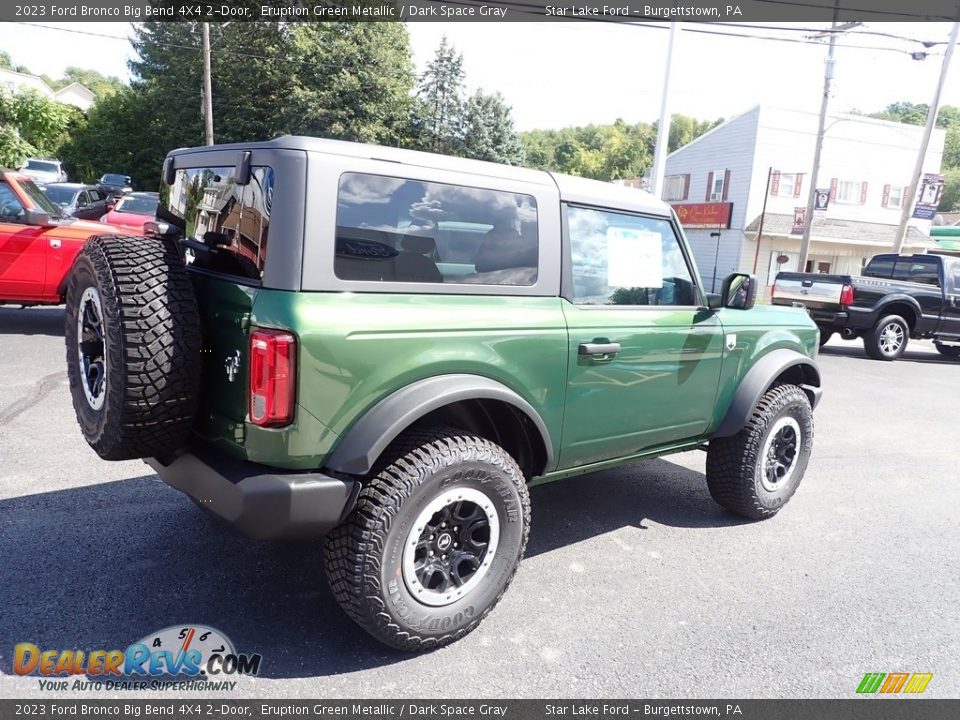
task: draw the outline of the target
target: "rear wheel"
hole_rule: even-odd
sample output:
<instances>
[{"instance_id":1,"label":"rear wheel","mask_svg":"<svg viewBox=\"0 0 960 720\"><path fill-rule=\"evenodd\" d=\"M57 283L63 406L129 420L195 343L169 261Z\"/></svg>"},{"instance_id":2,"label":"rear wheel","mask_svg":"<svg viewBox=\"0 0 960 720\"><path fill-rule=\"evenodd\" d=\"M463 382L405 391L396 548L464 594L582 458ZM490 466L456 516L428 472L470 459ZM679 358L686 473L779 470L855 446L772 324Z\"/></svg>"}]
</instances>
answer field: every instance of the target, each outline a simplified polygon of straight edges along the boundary
<instances>
[{"instance_id":1,"label":"rear wheel","mask_svg":"<svg viewBox=\"0 0 960 720\"><path fill-rule=\"evenodd\" d=\"M777 513L796 491L804 473L812 450L813 422L811 404L802 389L794 385L779 385L768 390L761 398L744 428L732 437L711 439L708 447L707 466L707 484L711 495L718 504L735 513L753 519L764 519Z\"/></svg>"},{"instance_id":2,"label":"rear wheel","mask_svg":"<svg viewBox=\"0 0 960 720\"><path fill-rule=\"evenodd\" d=\"M936 350L943 356L951 358L960 358L960 345L948 345L938 342L934 342Z\"/></svg>"},{"instance_id":3,"label":"rear wheel","mask_svg":"<svg viewBox=\"0 0 960 720\"><path fill-rule=\"evenodd\" d=\"M873 359L889 361L899 358L905 350L908 344L910 331L909 326L902 316L890 315L882 318L863 338L865 352Z\"/></svg>"},{"instance_id":4,"label":"rear wheel","mask_svg":"<svg viewBox=\"0 0 960 720\"><path fill-rule=\"evenodd\" d=\"M821 331L819 342L819 347L822 348L827 344L834 334L834 331Z\"/></svg>"},{"instance_id":5,"label":"rear wheel","mask_svg":"<svg viewBox=\"0 0 960 720\"><path fill-rule=\"evenodd\" d=\"M325 567L330 588L346 614L381 642L400 649L416 651L439 647L458 639L473 630L500 599L512 579L526 545L529 525L529 501L524 477L512 457L492 442L451 428L410 430L394 443L387 457L364 483L354 513L326 538Z\"/></svg>"},{"instance_id":6,"label":"rear wheel","mask_svg":"<svg viewBox=\"0 0 960 720\"><path fill-rule=\"evenodd\" d=\"M66 350L70 388L77 419L87 443L104 459L117 460L154 456L176 449L185 439L194 419L199 393L200 367L200 322L191 282L176 247L170 241L124 236L99 236L89 239L73 263L66 293Z\"/></svg>"}]
</instances>

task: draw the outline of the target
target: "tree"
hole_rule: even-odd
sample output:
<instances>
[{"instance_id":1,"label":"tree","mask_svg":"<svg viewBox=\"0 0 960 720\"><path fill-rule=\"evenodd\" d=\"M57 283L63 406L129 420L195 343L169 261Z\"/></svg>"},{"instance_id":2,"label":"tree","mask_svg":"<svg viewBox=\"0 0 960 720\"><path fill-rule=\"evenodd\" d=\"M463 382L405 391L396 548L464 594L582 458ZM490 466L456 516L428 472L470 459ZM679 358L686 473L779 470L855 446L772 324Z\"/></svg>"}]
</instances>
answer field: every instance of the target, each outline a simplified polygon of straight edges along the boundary
<instances>
[{"instance_id":1,"label":"tree","mask_svg":"<svg viewBox=\"0 0 960 720\"><path fill-rule=\"evenodd\" d=\"M446 154L455 154L461 150L464 77L462 54L456 51L444 35L434 56L419 79L413 125L417 136L416 143L420 148Z\"/></svg>"},{"instance_id":2,"label":"tree","mask_svg":"<svg viewBox=\"0 0 960 720\"><path fill-rule=\"evenodd\" d=\"M159 131L152 119L149 100L132 88L125 87L100 100L90 109L85 123L74 130L70 138L60 149L59 155L66 164L70 175L82 181L91 182L104 173L112 170L129 174L138 188L154 190L159 186L160 163L165 152L159 139Z\"/></svg>"},{"instance_id":3,"label":"tree","mask_svg":"<svg viewBox=\"0 0 960 720\"><path fill-rule=\"evenodd\" d=\"M519 137L514 129L510 108L499 93L487 94L477 90L465 104L460 150L463 156L483 160L515 165L522 164L524 160L524 149Z\"/></svg>"},{"instance_id":4,"label":"tree","mask_svg":"<svg viewBox=\"0 0 960 720\"><path fill-rule=\"evenodd\" d=\"M401 144L407 138L413 75L407 30L403 24L366 22L337 22L333 23L295 23L292 29L293 74L289 96L279 99L279 104L286 107L284 117L290 132L340 139L391 145Z\"/></svg>"},{"instance_id":5,"label":"tree","mask_svg":"<svg viewBox=\"0 0 960 720\"><path fill-rule=\"evenodd\" d=\"M0 153L3 165L18 166L29 155L52 156L65 139L70 128L81 121L82 115L77 109L55 101L31 89L26 89L13 94L0 91Z\"/></svg>"},{"instance_id":6,"label":"tree","mask_svg":"<svg viewBox=\"0 0 960 720\"><path fill-rule=\"evenodd\" d=\"M944 171L945 184L938 207L938 212L960 212L960 168L949 168Z\"/></svg>"}]
</instances>

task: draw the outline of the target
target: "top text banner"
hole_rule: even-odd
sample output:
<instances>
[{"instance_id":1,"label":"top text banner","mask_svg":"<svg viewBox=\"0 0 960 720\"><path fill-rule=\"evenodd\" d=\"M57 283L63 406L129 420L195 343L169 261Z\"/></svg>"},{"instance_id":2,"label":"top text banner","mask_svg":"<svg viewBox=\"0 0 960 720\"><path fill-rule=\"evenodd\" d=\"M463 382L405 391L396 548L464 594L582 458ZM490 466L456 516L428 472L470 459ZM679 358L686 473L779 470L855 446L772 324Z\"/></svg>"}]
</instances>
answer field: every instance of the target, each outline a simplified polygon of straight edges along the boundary
<instances>
[{"instance_id":1,"label":"top text banner","mask_svg":"<svg viewBox=\"0 0 960 720\"><path fill-rule=\"evenodd\" d=\"M958 19L958 0L742 0L694 0L667 2L652 0L584 0L543 2L538 0L224 0L218 2L192 2L184 0L42 0L27 3L3 1L0 5L0 21L40 22L147 21L347 21L462 22L525 22L548 21L586 22L646 22L663 21L732 23L749 22L830 22L836 13L840 22L921 21L950 21Z\"/></svg>"}]
</instances>

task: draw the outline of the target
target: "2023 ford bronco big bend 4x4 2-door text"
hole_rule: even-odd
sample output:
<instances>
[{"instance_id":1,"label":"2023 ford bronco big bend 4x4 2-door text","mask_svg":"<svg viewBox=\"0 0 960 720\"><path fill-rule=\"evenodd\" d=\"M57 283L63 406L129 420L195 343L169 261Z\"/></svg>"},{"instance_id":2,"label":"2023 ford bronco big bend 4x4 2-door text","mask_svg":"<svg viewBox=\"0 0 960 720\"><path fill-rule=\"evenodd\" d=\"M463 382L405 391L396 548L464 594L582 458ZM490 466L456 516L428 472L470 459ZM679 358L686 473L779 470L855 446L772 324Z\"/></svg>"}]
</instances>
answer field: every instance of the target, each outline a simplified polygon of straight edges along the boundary
<instances>
[{"instance_id":1,"label":"2023 ford bronco big bend 4x4 2-door text","mask_svg":"<svg viewBox=\"0 0 960 720\"><path fill-rule=\"evenodd\" d=\"M527 486L634 460L708 445L707 484L714 499L733 512L756 519L773 516L795 492L809 460L813 438L812 410L820 397L816 326L796 308L754 307L756 284L745 274L727 277L720 297L705 294L683 235L669 207L638 190L549 173L401 150L308 138L286 137L263 143L175 150L165 159L158 217L143 238L96 237L88 242L72 268L67 299L66 349L74 407L86 441L105 459L145 458L164 480L255 539L326 534L325 566L332 591L347 614L385 644L412 650L438 647L472 631L504 593L524 552L531 518Z\"/></svg>"}]
</instances>

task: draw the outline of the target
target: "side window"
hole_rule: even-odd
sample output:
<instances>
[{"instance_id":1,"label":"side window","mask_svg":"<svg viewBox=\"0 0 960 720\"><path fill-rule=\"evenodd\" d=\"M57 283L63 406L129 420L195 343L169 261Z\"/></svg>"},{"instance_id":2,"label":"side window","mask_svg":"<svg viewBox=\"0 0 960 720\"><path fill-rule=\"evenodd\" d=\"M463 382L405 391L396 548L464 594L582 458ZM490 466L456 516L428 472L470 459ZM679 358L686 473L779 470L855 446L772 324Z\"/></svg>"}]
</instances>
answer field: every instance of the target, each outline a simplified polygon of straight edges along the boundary
<instances>
[{"instance_id":1,"label":"side window","mask_svg":"<svg viewBox=\"0 0 960 720\"><path fill-rule=\"evenodd\" d=\"M270 214L274 192L274 171L267 166L254 166L251 170L250 182L242 187L234 182L232 167L177 169L172 186L163 186L158 214L169 220L170 215L179 220L185 236L199 240L213 249L212 253L196 253L194 262L196 266L212 271L255 280L261 280L266 257Z\"/></svg>"},{"instance_id":2,"label":"side window","mask_svg":"<svg viewBox=\"0 0 960 720\"><path fill-rule=\"evenodd\" d=\"M939 274L939 267L936 260L897 260L893 276L894 279L925 284L936 286L940 285Z\"/></svg>"},{"instance_id":3,"label":"side window","mask_svg":"<svg viewBox=\"0 0 960 720\"><path fill-rule=\"evenodd\" d=\"M529 286L535 284L538 274L538 233L536 200L533 196L511 192L392 177L345 172L339 183L334 271L337 277L344 280Z\"/></svg>"},{"instance_id":4,"label":"side window","mask_svg":"<svg viewBox=\"0 0 960 720\"><path fill-rule=\"evenodd\" d=\"M89 206L94 200L91 191L84 191L79 194L77 201L77 206Z\"/></svg>"},{"instance_id":5,"label":"side window","mask_svg":"<svg viewBox=\"0 0 960 720\"><path fill-rule=\"evenodd\" d=\"M671 224L666 220L570 206L567 213L571 246L574 303L585 305L635 305L688 306L697 305L697 295L691 273L685 259L678 239Z\"/></svg>"},{"instance_id":6,"label":"side window","mask_svg":"<svg viewBox=\"0 0 960 720\"><path fill-rule=\"evenodd\" d=\"M0 222L14 223L19 222L24 212L24 207L17 196L6 182L0 182Z\"/></svg>"},{"instance_id":7,"label":"side window","mask_svg":"<svg viewBox=\"0 0 960 720\"><path fill-rule=\"evenodd\" d=\"M863 276L886 279L890 279L893 275L894 259L890 257L875 257L868 262L866 267L863 272Z\"/></svg>"}]
</instances>

